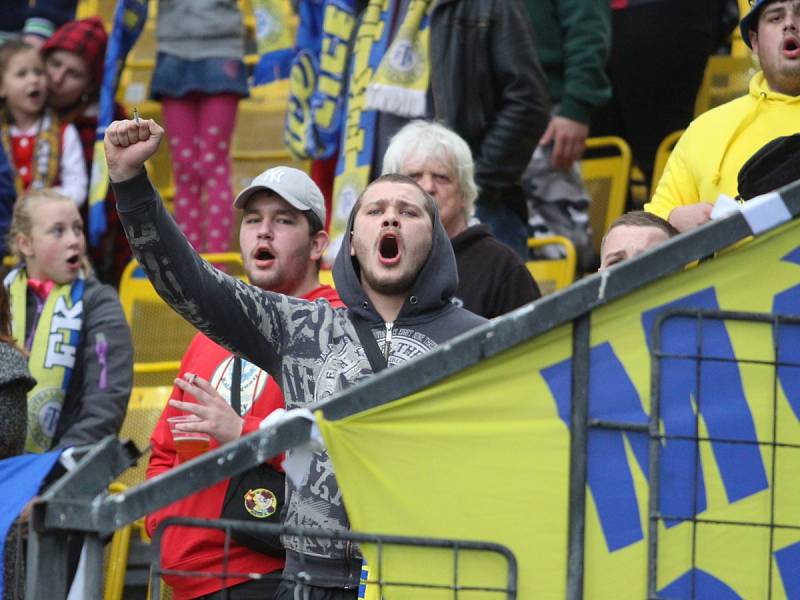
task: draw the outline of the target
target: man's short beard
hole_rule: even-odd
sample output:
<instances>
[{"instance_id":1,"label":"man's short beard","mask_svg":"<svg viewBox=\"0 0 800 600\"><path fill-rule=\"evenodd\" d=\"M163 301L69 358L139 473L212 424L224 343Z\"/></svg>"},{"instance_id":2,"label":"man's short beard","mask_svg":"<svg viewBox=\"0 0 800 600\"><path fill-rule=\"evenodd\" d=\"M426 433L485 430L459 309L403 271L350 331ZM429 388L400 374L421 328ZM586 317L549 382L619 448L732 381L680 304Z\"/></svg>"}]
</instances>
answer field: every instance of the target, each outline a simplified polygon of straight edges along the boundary
<instances>
[{"instance_id":1,"label":"man's short beard","mask_svg":"<svg viewBox=\"0 0 800 600\"><path fill-rule=\"evenodd\" d=\"M402 279L389 281L376 281L368 272L363 272L364 279L371 289L381 294L388 295L397 295L410 290L416 278L417 272L407 274Z\"/></svg>"}]
</instances>

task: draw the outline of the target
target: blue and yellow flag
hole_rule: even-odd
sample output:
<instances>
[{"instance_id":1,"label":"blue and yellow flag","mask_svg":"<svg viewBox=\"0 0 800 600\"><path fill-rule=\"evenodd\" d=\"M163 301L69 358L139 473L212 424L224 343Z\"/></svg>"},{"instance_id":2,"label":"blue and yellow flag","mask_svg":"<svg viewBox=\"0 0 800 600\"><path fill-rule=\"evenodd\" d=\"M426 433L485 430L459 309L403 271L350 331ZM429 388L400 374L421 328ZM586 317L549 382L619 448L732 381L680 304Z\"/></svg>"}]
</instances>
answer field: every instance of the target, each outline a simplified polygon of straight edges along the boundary
<instances>
[{"instance_id":1,"label":"blue and yellow flag","mask_svg":"<svg viewBox=\"0 0 800 600\"><path fill-rule=\"evenodd\" d=\"M608 425L589 428L585 512L583 597L619 600L649 598L800 598L800 325L794 321L800 313L800 222L794 221L700 266L673 274L591 310L588 397L589 422L627 425L625 430ZM568 322L405 397L338 420L318 418L354 531L369 533L497 542L511 548L518 562L517 599L566 597L569 516L570 430L573 378L573 325ZM405 596L397 582L426 584L407 596L420 600L452 598L453 594L435 586L458 584L482 589L503 587L508 568L487 556L485 564L470 564L440 550L399 550L394 557L366 543L361 546L370 569L364 598L375 597L370 587L379 586L386 597ZM489 600L507 596L477 590L464 597ZM659 449L659 461L650 460L655 443Z\"/></svg>"},{"instance_id":2,"label":"blue and yellow flag","mask_svg":"<svg viewBox=\"0 0 800 600\"><path fill-rule=\"evenodd\" d=\"M253 75L254 86L265 84L288 77L295 52L294 43L289 24L290 13L284 0L252 0L253 12L255 19L255 34L259 59L255 67Z\"/></svg>"},{"instance_id":3,"label":"blue and yellow flag","mask_svg":"<svg viewBox=\"0 0 800 600\"><path fill-rule=\"evenodd\" d=\"M356 8L354 0L302 0L298 6L299 21L297 35L297 52L291 68L289 94L284 143L296 159L327 159L336 153L340 139L347 85L346 78L350 55L348 49L356 22Z\"/></svg>"},{"instance_id":4,"label":"blue and yellow flag","mask_svg":"<svg viewBox=\"0 0 800 600\"><path fill-rule=\"evenodd\" d=\"M96 247L107 228L105 208L105 201L108 189L108 171L103 148L103 140L106 129L113 119L114 109L114 100L120 76L126 57L138 38L147 18L148 0L118 0L111 32L106 52L103 82L100 91L100 100L98 122L92 165L90 184L88 223L88 235L90 244Z\"/></svg>"}]
</instances>

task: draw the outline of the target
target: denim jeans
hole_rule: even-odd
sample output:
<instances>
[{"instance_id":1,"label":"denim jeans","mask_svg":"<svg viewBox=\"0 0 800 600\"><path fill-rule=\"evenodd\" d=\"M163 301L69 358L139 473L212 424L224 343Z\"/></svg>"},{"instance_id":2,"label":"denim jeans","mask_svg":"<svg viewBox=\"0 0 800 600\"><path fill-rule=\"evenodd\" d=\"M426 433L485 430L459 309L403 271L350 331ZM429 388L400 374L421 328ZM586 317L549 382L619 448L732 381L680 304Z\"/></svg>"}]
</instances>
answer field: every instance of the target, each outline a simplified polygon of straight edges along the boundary
<instances>
[{"instance_id":1,"label":"denim jeans","mask_svg":"<svg viewBox=\"0 0 800 600\"><path fill-rule=\"evenodd\" d=\"M489 203L478 201L475 205L475 217L483 223L490 226L495 237L501 242L509 246L520 256L523 261L527 260L528 252L527 248L528 226L515 212L498 202Z\"/></svg>"}]
</instances>

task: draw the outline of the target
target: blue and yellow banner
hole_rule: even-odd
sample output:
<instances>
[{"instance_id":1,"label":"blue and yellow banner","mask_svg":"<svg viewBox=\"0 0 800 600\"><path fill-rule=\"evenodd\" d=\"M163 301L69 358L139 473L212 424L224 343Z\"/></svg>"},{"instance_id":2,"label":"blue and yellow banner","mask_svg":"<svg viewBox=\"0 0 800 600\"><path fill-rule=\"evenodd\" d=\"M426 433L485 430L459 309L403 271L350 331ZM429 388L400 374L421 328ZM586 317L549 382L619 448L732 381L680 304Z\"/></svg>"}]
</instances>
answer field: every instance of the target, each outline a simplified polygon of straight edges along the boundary
<instances>
[{"instance_id":1,"label":"blue and yellow banner","mask_svg":"<svg viewBox=\"0 0 800 600\"><path fill-rule=\"evenodd\" d=\"M253 73L253 85L262 85L288 77L295 52L295 44L289 24L291 13L288 8L288 3L283 0L251 0L255 22L255 35L259 57Z\"/></svg>"},{"instance_id":2,"label":"blue and yellow banner","mask_svg":"<svg viewBox=\"0 0 800 600\"><path fill-rule=\"evenodd\" d=\"M666 314L677 309L800 315L800 222L793 222L715 259L657 281L595 309L590 316L589 421L632 424L631 430L595 427L589 430L583 587L585 598L639 599L648 597L648 549L654 558L656 595L665 598L800 598L800 325ZM570 423L573 378L573 326L568 322L414 394L341 420L329 421L317 414L354 530L361 532L496 542L511 548L518 561L518 598L565 598L568 575ZM375 547L365 546L370 580L452 584L457 568L463 585L504 587L505 565L495 558L470 558L456 566L451 552L393 550L379 559ZM652 478L648 429L656 386L660 404L658 473ZM658 479L657 538L650 539L650 481ZM453 591L414 589L414 599L452 598ZM471 600L505 597L496 593L475 591L463 596ZM369 583L364 597L379 597ZM400 589L387 587L383 593L389 598ZM661 359L653 361L650 348L656 348Z\"/></svg>"},{"instance_id":3,"label":"blue and yellow banner","mask_svg":"<svg viewBox=\"0 0 800 600\"><path fill-rule=\"evenodd\" d=\"M289 96L284 135L284 143L296 159L324 159L333 156L339 147L347 85L346 79L350 55L348 49L356 22L355 0L302 0L298 7L299 23L297 35L297 53L291 68Z\"/></svg>"},{"instance_id":4,"label":"blue and yellow banner","mask_svg":"<svg viewBox=\"0 0 800 600\"><path fill-rule=\"evenodd\" d=\"M113 119L114 113L114 100L120 76L126 57L138 38L147 18L148 0L118 0L105 57L104 74L100 94L98 122L90 182L88 225L88 237L91 245L96 247L107 228L105 202L108 190L108 171L103 146L103 139L106 129Z\"/></svg>"}]
</instances>

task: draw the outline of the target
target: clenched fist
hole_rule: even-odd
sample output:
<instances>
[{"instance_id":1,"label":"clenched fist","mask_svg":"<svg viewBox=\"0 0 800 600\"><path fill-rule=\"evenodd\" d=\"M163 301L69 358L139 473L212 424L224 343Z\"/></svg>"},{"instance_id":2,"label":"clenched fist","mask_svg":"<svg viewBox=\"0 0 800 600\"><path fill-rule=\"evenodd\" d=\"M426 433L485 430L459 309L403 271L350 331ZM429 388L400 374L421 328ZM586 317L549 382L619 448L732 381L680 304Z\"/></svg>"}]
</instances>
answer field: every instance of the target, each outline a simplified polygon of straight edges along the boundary
<instances>
[{"instance_id":1,"label":"clenched fist","mask_svg":"<svg viewBox=\"0 0 800 600\"><path fill-rule=\"evenodd\" d=\"M113 121L106 130L104 140L105 153L110 179L114 182L119 182L132 178L141 172L145 161L154 155L164 134L164 130L153 119L137 121L131 120Z\"/></svg>"}]
</instances>

